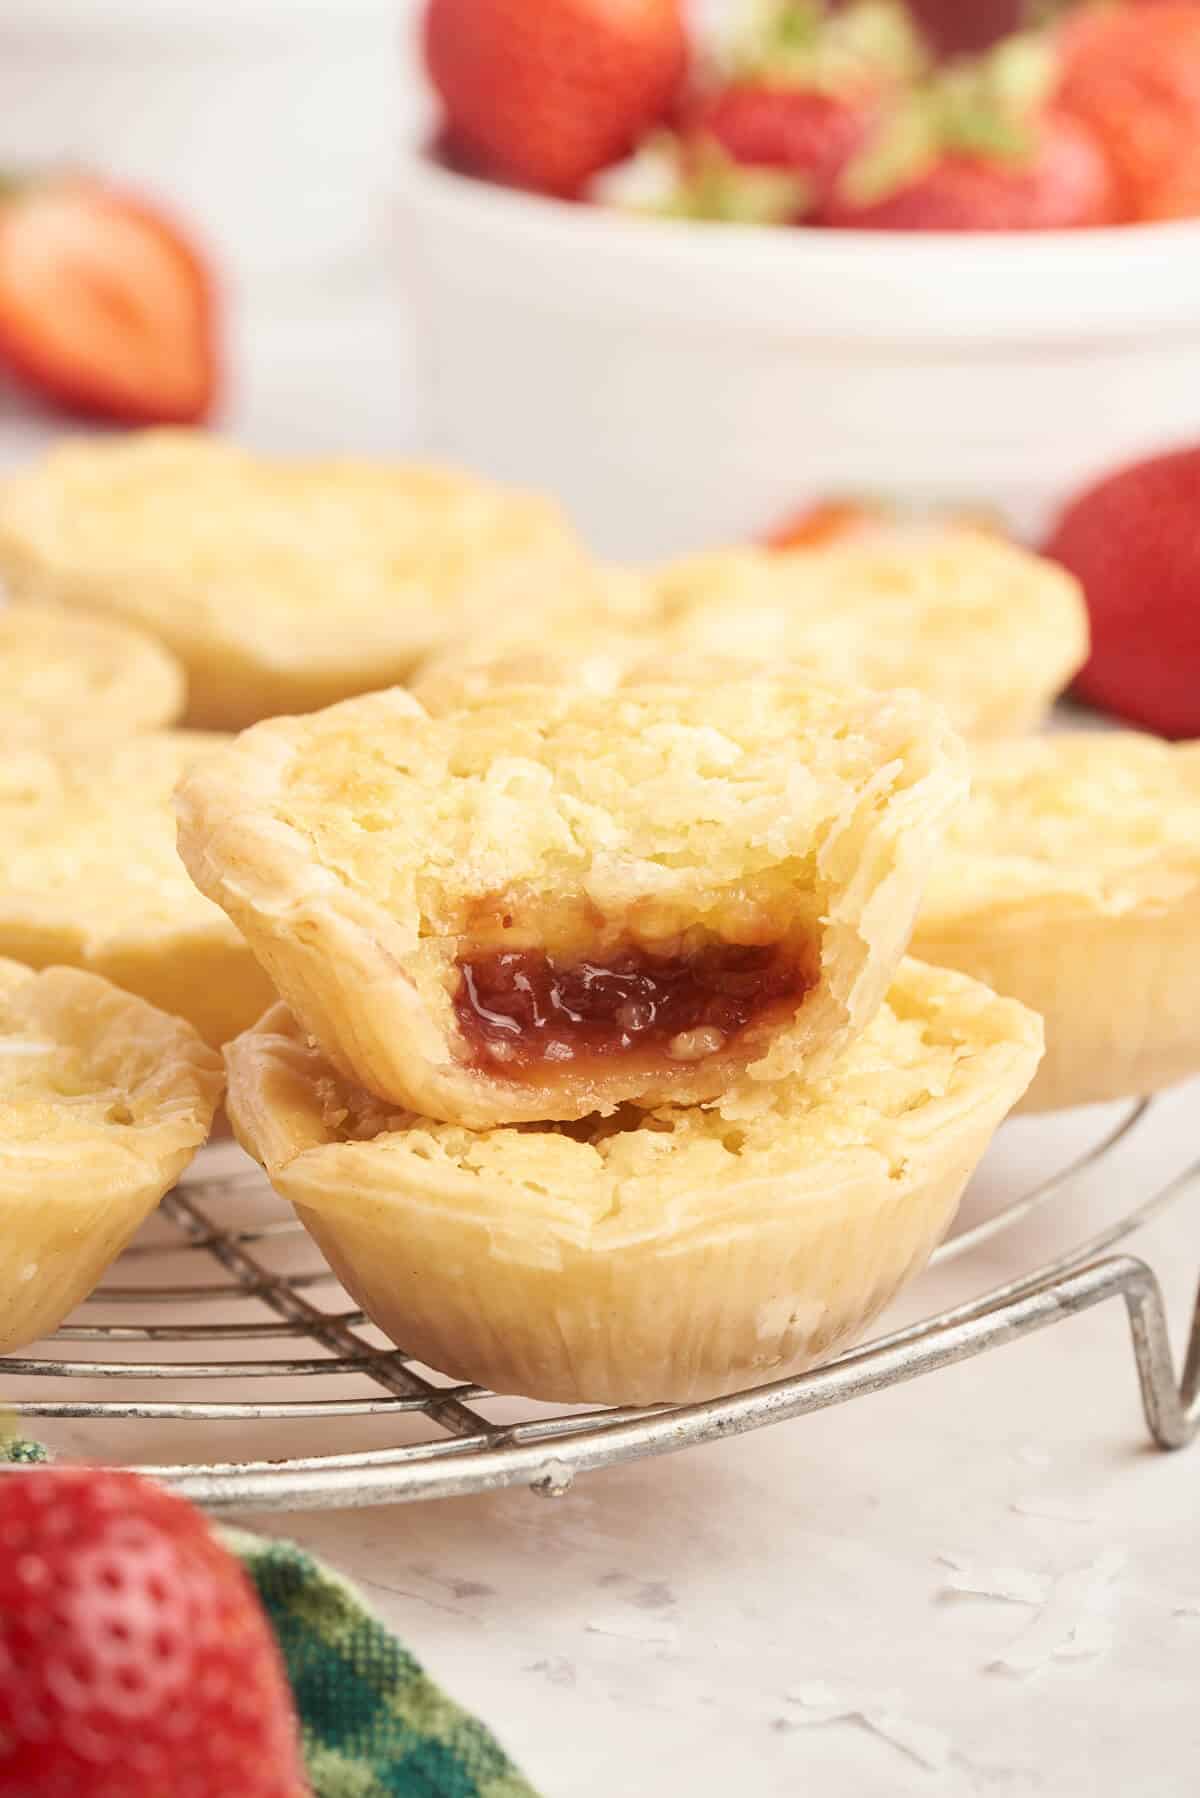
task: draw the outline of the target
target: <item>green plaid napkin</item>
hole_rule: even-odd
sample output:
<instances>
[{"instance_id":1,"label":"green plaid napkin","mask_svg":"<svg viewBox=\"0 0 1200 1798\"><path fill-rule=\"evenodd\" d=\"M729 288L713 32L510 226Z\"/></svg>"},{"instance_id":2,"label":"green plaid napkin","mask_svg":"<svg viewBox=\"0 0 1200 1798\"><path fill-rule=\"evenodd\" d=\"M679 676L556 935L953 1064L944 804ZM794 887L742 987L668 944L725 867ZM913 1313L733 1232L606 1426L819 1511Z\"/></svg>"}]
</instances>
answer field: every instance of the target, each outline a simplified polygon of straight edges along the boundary
<instances>
[{"instance_id":1,"label":"green plaid napkin","mask_svg":"<svg viewBox=\"0 0 1200 1798\"><path fill-rule=\"evenodd\" d=\"M486 1728L447 1698L406 1650L363 1605L355 1590L294 1545L224 1530L221 1537L245 1565L277 1635L300 1714L306 1759L316 1798L537 1798ZM0 1458L21 1463L48 1459L38 1444L12 1440L0 1443Z\"/></svg>"},{"instance_id":2,"label":"green plaid napkin","mask_svg":"<svg viewBox=\"0 0 1200 1798\"><path fill-rule=\"evenodd\" d=\"M449 1701L406 1650L364 1607L353 1589L292 1544L223 1531L227 1544L239 1555L257 1589L279 1640L302 1721L307 1764L318 1798L534 1798L531 1790L484 1727Z\"/></svg>"}]
</instances>

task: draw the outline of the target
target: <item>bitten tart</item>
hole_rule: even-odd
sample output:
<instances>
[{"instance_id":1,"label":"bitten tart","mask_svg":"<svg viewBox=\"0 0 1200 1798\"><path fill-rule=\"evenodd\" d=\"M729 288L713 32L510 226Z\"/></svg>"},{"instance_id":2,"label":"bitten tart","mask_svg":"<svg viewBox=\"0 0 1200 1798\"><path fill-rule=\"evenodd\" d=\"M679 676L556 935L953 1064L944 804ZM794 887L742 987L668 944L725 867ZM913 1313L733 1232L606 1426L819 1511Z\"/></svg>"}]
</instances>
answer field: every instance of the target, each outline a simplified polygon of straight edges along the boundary
<instances>
[{"instance_id":1,"label":"bitten tart","mask_svg":"<svg viewBox=\"0 0 1200 1798\"><path fill-rule=\"evenodd\" d=\"M0 953L39 968L61 963L91 970L189 1022L215 1047L252 1023L278 996L227 916L197 893L177 855L170 796L181 775L222 740L194 732L158 732L84 750L53 751L29 746L0 752Z\"/></svg>"},{"instance_id":2,"label":"bitten tart","mask_svg":"<svg viewBox=\"0 0 1200 1798\"><path fill-rule=\"evenodd\" d=\"M185 666L189 684L188 723L211 728L238 728L266 715L313 710L346 696L402 681L422 658L484 619L520 615L532 626L539 610L587 588L591 568L565 519L551 500L497 488L467 475L433 468L352 461L267 461L214 438L182 431L153 431L121 438L67 443L5 482L0 498L0 570L13 598L47 600L124 619L161 638Z\"/></svg>"},{"instance_id":3,"label":"bitten tart","mask_svg":"<svg viewBox=\"0 0 1200 1798\"><path fill-rule=\"evenodd\" d=\"M405 1351L445 1373L501 1391L566 1403L636 1404L704 1399L808 1367L848 1345L926 1259L951 1222L966 1183L1000 1121L1027 1086L1041 1053L1041 1023L1032 1013L957 974L904 962L884 1006L825 1076L743 1083L706 1107L632 1109L574 1124L498 1128L480 1133L389 1110L339 1074L281 1005L227 1049L230 1115L239 1138L290 1202L357 1303Z\"/></svg>"},{"instance_id":4,"label":"bitten tart","mask_svg":"<svg viewBox=\"0 0 1200 1798\"><path fill-rule=\"evenodd\" d=\"M59 967L39 973L0 959L0 1353L49 1335L89 1293L206 1139L225 1085L220 1061L190 1027L93 975Z\"/></svg>"},{"instance_id":5,"label":"bitten tart","mask_svg":"<svg viewBox=\"0 0 1200 1798\"><path fill-rule=\"evenodd\" d=\"M1047 1053L1025 1108L1045 1110L1153 1092L1200 1070L1200 744L1174 746L1134 733L1078 733L985 746L976 755L973 797L952 828L948 848L936 868L915 937L915 951L927 959L963 970L1031 1006L1046 1019Z\"/></svg>"},{"instance_id":6,"label":"bitten tart","mask_svg":"<svg viewBox=\"0 0 1200 1798\"><path fill-rule=\"evenodd\" d=\"M1077 581L1058 566L987 533L930 530L855 539L820 550L777 552L746 550L697 558L662 570L657 583L667 639L698 653L799 659L828 676L886 689L911 685L938 701L967 736L988 737L1031 730L1086 660L1089 642L1086 608Z\"/></svg>"},{"instance_id":7,"label":"bitten tart","mask_svg":"<svg viewBox=\"0 0 1200 1798\"><path fill-rule=\"evenodd\" d=\"M928 868L965 786L965 753L939 712L914 694L887 696L762 675L717 686L678 685L667 675L609 695L543 682L495 687L434 718L402 691L371 695L308 718L262 723L190 773L177 796L180 853L201 890L227 910L298 1017L342 1073L398 1105L468 1126L613 1112L620 1103L690 1103L713 1097L743 1073L764 1082L829 1060L871 1017L906 946Z\"/></svg>"},{"instance_id":8,"label":"bitten tart","mask_svg":"<svg viewBox=\"0 0 1200 1798\"><path fill-rule=\"evenodd\" d=\"M145 634L115 621L83 616L49 604L0 608L0 749L21 742L61 743L122 737L172 723L184 709L185 685L182 668L164 648Z\"/></svg>"}]
</instances>

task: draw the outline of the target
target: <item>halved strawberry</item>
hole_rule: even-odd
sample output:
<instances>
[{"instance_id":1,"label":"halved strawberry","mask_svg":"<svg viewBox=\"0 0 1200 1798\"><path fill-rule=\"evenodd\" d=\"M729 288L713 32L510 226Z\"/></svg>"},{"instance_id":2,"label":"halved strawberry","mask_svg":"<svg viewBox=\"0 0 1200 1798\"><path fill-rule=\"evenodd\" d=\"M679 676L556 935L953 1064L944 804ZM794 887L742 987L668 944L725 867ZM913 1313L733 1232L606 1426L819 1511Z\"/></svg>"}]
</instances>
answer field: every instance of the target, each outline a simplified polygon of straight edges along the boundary
<instances>
[{"instance_id":1,"label":"halved strawberry","mask_svg":"<svg viewBox=\"0 0 1200 1798\"><path fill-rule=\"evenodd\" d=\"M151 204L82 173L16 182L0 195L0 358L18 379L65 411L103 420L135 424L193 424L207 417L215 401L217 385L216 303L212 280L197 249L172 221Z\"/></svg>"}]
</instances>

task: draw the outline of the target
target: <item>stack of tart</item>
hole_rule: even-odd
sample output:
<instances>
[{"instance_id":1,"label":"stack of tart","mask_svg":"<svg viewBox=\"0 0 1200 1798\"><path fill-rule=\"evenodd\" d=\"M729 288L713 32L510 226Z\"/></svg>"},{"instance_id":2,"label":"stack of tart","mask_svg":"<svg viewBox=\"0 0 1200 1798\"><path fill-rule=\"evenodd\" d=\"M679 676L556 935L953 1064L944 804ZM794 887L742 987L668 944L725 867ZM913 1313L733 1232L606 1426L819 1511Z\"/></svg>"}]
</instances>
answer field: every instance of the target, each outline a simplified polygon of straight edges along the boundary
<instances>
[{"instance_id":1,"label":"stack of tart","mask_svg":"<svg viewBox=\"0 0 1200 1798\"><path fill-rule=\"evenodd\" d=\"M1 1349L33 1339L83 1296L207 1134L227 1076L230 1121L368 1314L411 1353L457 1378L553 1401L623 1403L700 1399L801 1369L847 1345L928 1257L999 1122L1018 1104L1042 1109L1145 1092L1200 1070L1200 766L1195 749L1127 735L1026 736L1087 654L1085 611L1072 580L1032 555L970 531L900 533L783 555L736 550L650 571L597 569L552 504L439 470L261 462L213 441L173 432L65 447L0 493L0 567L16 605L0 615L0 964L0 1177L13 1201Z\"/></svg>"},{"instance_id":2,"label":"stack of tart","mask_svg":"<svg viewBox=\"0 0 1200 1798\"><path fill-rule=\"evenodd\" d=\"M601 694L560 677L468 688L433 714L400 690L352 700L310 717L263 722L194 767L179 787L180 850L195 882L241 929L285 1001L227 1048L230 1119L368 1315L417 1357L463 1379L550 1400L619 1403L701 1399L805 1366L847 1344L930 1254L995 1128L1030 1083L1042 1050L1040 1021L965 976L903 961L927 874L967 785L964 749L938 709L921 697L817 684L810 675L745 671L718 685L677 677L669 663Z\"/></svg>"}]
</instances>

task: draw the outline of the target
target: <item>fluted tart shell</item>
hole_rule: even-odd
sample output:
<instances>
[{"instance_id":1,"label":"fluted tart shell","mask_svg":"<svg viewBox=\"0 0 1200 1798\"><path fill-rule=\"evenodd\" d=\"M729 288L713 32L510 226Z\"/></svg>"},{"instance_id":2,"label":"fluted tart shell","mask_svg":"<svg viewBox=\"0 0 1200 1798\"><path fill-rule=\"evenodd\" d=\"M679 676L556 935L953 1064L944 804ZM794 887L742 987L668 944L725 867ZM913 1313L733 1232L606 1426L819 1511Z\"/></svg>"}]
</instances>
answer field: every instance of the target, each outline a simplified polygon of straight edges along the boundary
<instances>
[{"instance_id":1,"label":"fluted tart shell","mask_svg":"<svg viewBox=\"0 0 1200 1798\"><path fill-rule=\"evenodd\" d=\"M655 581L665 645L694 653L797 660L830 677L880 688L913 687L939 703L964 736L986 738L1034 729L1086 660L1089 646L1088 619L1081 588L1063 568L993 535L958 529L883 533L824 548L778 552L745 548L695 557L657 570Z\"/></svg>"},{"instance_id":2,"label":"fluted tart shell","mask_svg":"<svg viewBox=\"0 0 1200 1798\"><path fill-rule=\"evenodd\" d=\"M1136 733L1078 732L982 747L975 757L972 799L953 825L919 919L913 950L928 960L961 969L1035 1009L1046 1019L1047 1054L1024 1106L1042 1111L1154 1092L1200 1071L1200 744L1171 745Z\"/></svg>"},{"instance_id":3,"label":"fluted tart shell","mask_svg":"<svg viewBox=\"0 0 1200 1798\"><path fill-rule=\"evenodd\" d=\"M623 1112L574 1124L499 1128L479 1133L388 1110L338 1073L282 1005L227 1049L230 1113L237 1135L310 1230L348 1291L395 1343L439 1371L501 1391L567 1403L635 1404L702 1399L814 1365L853 1341L929 1255L950 1224L966 1183L999 1123L1029 1084L1041 1052L1041 1021L962 976L906 961L876 1018L826 1076L743 1084L707 1106Z\"/></svg>"},{"instance_id":4,"label":"fluted tart shell","mask_svg":"<svg viewBox=\"0 0 1200 1798\"><path fill-rule=\"evenodd\" d=\"M33 745L0 751L0 953L38 968L63 963L96 973L189 1022L215 1047L250 1025L277 996L245 942L221 910L197 893L177 853L170 795L185 770L220 744L220 739L199 732L150 732L118 743L57 750Z\"/></svg>"},{"instance_id":5,"label":"fluted tart shell","mask_svg":"<svg viewBox=\"0 0 1200 1798\"><path fill-rule=\"evenodd\" d=\"M219 1057L186 1025L91 974L61 967L35 972L7 960L0 965L0 1352L18 1348L49 1335L86 1298L207 1137L225 1085Z\"/></svg>"}]
</instances>

